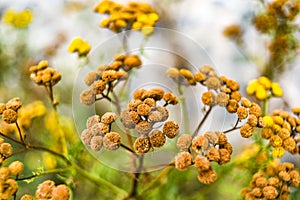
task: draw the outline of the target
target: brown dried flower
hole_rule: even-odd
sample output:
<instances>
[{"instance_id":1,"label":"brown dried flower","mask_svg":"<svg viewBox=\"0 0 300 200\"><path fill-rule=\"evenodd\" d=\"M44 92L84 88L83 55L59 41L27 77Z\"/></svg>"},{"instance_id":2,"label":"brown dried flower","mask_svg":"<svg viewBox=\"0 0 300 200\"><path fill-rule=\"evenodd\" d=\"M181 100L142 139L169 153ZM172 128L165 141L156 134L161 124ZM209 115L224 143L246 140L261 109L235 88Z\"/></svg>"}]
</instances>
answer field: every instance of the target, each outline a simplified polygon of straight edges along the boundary
<instances>
[{"instance_id":1,"label":"brown dried flower","mask_svg":"<svg viewBox=\"0 0 300 200\"><path fill-rule=\"evenodd\" d=\"M163 132L168 138L172 138L176 137L179 133L179 126L176 122L172 120L173 121L169 121L165 122L164 126L163 127Z\"/></svg>"},{"instance_id":2,"label":"brown dried flower","mask_svg":"<svg viewBox=\"0 0 300 200\"><path fill-rule=\"evenodd\" d=\"M151 144L149 138L145 137L140 137L136 139L134 143L134 147L137 153L146 153L150 150Z\"/></svg>"},{"instance_id":3,"label":"brown dried flower","mask_svg":"<svg viewBox=\"0 0 300 200\"><path fill-rule=\"evenodd\" d=\"M111 133L108 133L104 136L103 141L103 146L105 149L110 151L115 150L119 148L121 143L121 135L120 137L119 133L113 132L109 132Z\"/></svg>"},{"instance_id":4,"label":"brown dried flower","mask_svg":"<svg viewBox=\"0 0 300 200\"><path fill-rule=\"evenodd\" d=\"M186 170L190 165L191 167L192 161L192 155L188 152L181 152L177 154L175 158L175 167L179 170Z\"/></svg>"}]
</instances>

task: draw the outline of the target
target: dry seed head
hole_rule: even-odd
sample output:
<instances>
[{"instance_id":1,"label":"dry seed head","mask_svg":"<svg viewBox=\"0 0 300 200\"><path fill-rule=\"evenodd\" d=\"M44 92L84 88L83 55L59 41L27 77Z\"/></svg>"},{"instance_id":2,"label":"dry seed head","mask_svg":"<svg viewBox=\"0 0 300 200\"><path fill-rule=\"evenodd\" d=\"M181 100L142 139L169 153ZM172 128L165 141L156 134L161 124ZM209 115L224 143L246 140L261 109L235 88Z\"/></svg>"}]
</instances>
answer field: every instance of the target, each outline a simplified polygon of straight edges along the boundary
<instances>
[{"instance_id":1,"label":"dry seed head","mask_svg":"<svg viewBox=\"0 0 300 200\"><path fill-rule=\"evenodd\" d=\"M236 100L232 99L230 99L226 107L227 111L230 113L236 113L239 106L238 102Z\"/></svg>"},{"instance_id":2,"label":"dry seed head","mask_svg":"<svg viewBox=\"0 0 300 200\"><path fill-rule=\"evenodd\" d=\"M154 132L153 130L149 137L151 145L154 147L161 147L165 144L166 140L165 134L162 132L158 130L154 130Z\"/></svg>"},{"instance_id":3,"label":"dry seed head","mask_svg":"<svg viewBox=\"0 0 300 200\"><path fill-rule=\"evenodd\" d=\"M226 82L227 87L231 89L232 91L236 91L239 90L239 86L238 82L232 79L228 79Z\"/></svg>"},{"instance_id":4,"label":"dry seed head","mask_svg":"<svg viewBox=\"0 0 300 200\"><path fill-rule=\"evenodd\" d=\"M95 94L93 95L102 94L106 87L106 83L102 80L98 80L96 81L91 84L90 89L90 90Z\"/></svg>"},{"instance_id":5,"label":"dry seed head","mask_svg":"<svg viewBox=\"0 0 300 200\"><path fill-rule=\"evenodd\" d=\"M119 69L123 64L123 62L119 61L114 61L110 66L109 64L108 69L117 70L115 71L119 70Z\"/></svg>"},{"instance_id":6,"label":"dry seed head","mask_svg":"<svg viewBox=\"0 0 300 200\"><path fill-rule=\"evenodd\" d=\"M223 92L219 92L216 97L215 100L218 105L222 107L224 107L228 104L229 100L229 96L225 93Z\"/></svg>"},{"instance_id":7,"label":"dry seed head","mask_svg":"<svg viewBox=\"0 0 300 200\"><path fill-rule=\"evenodd\" d=\"M216 132L210 131L208 131L204 133L204 137L206 137L208 139L209 143L216 144L218 143L219 139L219 137Z\"/></svg>"},{"instance_id":8,"label":"dry seed head","mask_svg":"<svg viewBox=\"0 0 300 200\"><path fill-rule=\"evenodd\" d=\"M106 134L103 139L103 147L107 150L111 151L115 150L119 148L121 143L121 135L120 137L119 133L114 132L110 132Z\"/></svg>"},{"instance_id":9,"label":"dry seed head","mask_svg":"<svg viewBox=\"0 0 300 200\"><path fill-rule=\"evenodd\" d=\"M278 173L278 177L281 179L286 182L290 181L291 178L289 173L285 171L281 171Z\"/></svg>"},{"instance_id":10,"label":"dry seed head","mask_svg":"<svg viewBox=\"0 0 300 200\"><path fill-rule=\"evenodd\" d=\"M208 74L209 72L214 71L213 67L212 67L208 65L203 65L205 66L201 66L199 69L200 72L204 74Z\"/></svg>"},{"instance_id":11,"label":"dry seed head","mask_svg":"<svg viewBox=\"0 0 300 200\"><path fill-rule=\"evenodd\" d=\"M90 142L90 146L93 151L98 151L102 148L103 142L103 137L101 136L93 136Z\"/></svg>"},{"instance_id":12,"label":"dry seed head","mask_svg":"<svg viewBox=\"0 0 300 200\"><path fill-rule=\"evenodd\" d=\"M141 103L137 108L137 113L141 116L148 116L150 114L151 108L150 106L144 103Z\"/></svg>"},{"instance_id":13,"label":"dry seed head","mask_svg":"<svg viewBox=\"0 0 300 200\"><path fill-rule=\"evenodd\" d=\"M247 123L243 125L240 129L240 133L242 137L247 138L251 137L254 131L254 128L250 125Z\"/></svg>"},{"instance_id":14,"label":"dry seed head","mask_svg":"<svg viewBox=\"0 0 300 200\"><path fill-rule=\"evenodd\" d=\"M141 88L137 90L136 90L133 95L133 98L136 100L143 100L144 97L146 92L148 91L142 88Z\"/></svg>"},{"instance_id":15,"label":"dry seed head","mask_svg":"<svg viewBox=\"0 0 300 200\"><path fill-rule=\"evenodd\" d=\"M220 159L218 163L221 165L228 163L230 160L230 152L226 149L219 149Z\"/></svg>"},{"instance_id":16,"label":"dry seed head","mask_svg":"<svg viewBox=\"0 0 300 200\"><path fill-rule=\"evenodd\" d=\"M280 180L276 177L270 177L268 180L268 184L266 185L272 186L276 188L280 186L281 184Z\"/></svg>"},{"instance_id":17,"label":"dry seed head","mask_svg":"<svg viewBox=\"0 0 300 200\"><path fill-rule=\"evenodd\" d=\"M203 136L197 136L192 139L192 148L195 152L199 154L207 150L209 146L209 142L207 138Z\"/></svg>"},{"instance_id":18,"label":"dry seed head","mask_svg":"<svg viewBox=\"0 0 300 200\"><path fill-rule=\"evenodd\" d=\"M202 94L202 98L201 98L203 103L206 105L211 106L215 103L215 96L213 92L211 91L207 91Z\"/></svg>"},{"instance_id":19,"label":"dry seed head","mask_svg":"<svg viewBox=\"0 0 300 200\"><path fill-rule=\"evenodd\" d=\"M256 187L252 189L251 194L252 195L255 197L259 198L260 196L261 198L262 192L262 188Z\"/></svg>"},{"instance_id":20,"label":"dry seed head","mask_svg":"<svg viewBox=\"0 0 300 200\"><path fill-rule=\"evenodd\" d=\"M156 109L160 114L161 112L162 117L162 121L164 121L168 119L169 115L169 113L166 107L161 106L157 106Z\"/></svg>"},{"instance_id":21,"label":"dry seed head","mask_svg":"<svg viewBox=\"0 0 300 200\"><path fill-rule=\"evenodd\" d=\"M163 98L164 94L164 90L158 87L155 87L151 89L146 93L148 94L144 96L147 96L143 99L148 98L152 98L157 101L161 100Z\"/></svg>"},{"instance_id":22,"label":"dry seed head","mask_svg":"<svg viewBox=\"0 0 300 200\"><path fill-rule=\"evenodd\" d=\"M234 91L230 94L230 98L236 100L238 103L241 99L241 95L239 91Z\"/></svg>"},{"instance_id":23,"label":"dry seed head","mask_svg":"<svg viewBox=\"0 0 300 200\"><path fill-rule=\"evenodd\" d=\"M143 103L140 99L133 99L135 100L131 100L128 105L128 109L132 111L137 111L137 107Z\"/></svg>"},{"instance_id":24,"label":"dry seed head","mask_svg":"<svg viewBox=\"0 0 300 200\"><path fill-rule=\"evenodd\" d=\"M101 121L101 122L106 124L110 124L112 123L116 120L117 116L115 113L111 112L106 112L103 116L102 114Z\"/></svg>"},{"instance_id":25,"label":"dry seed head","mask_svg":"<svg viewBox=\"0 0 300 200\"><path fill-rule=\"evenodd\" d=\"M69 200L70 198L70 193L69 189L66 185L62 184L60 185L59 185L52 190L52 200Z\"/></svg>"},{"instance_id":26,"label":"dry seed head","mask_svg":"<svg viewBox=\"0 0 300 200\"><path fill-rule=\"evenodd\" d=\"M137 55L127 55L124 61L124 64L130 69L137 67L140 67L142 65L142 61L140 59Z\"/></svg>"},{"instance_id":27,"label":"dry seed head","mask_svg":"<svg viewBox=\"0 0 300 200\"><path fill-rule=\"evenodd\" d=\"M211 169L211 165L209 159L208 161L207 157L201 155L197 155L194 160L194 165L197 169L198 167L198 170L203 171L207 171Z\"/></svg>"},{"instance_id":28,"label":"dry seed head","mask_svg":"<svg viewBox=\"0 0 300 200\"><path fill-rule=\"evenodd\" d=\"M102 80L106 82L111 82L115 80L117 80L117 78L118 78L115 70L105 70L102 74Z\"/></svg>"},{"instance_id":29,"label":"dry seed head","mask_svg":"<svg viewBox=\"0 0 300 200\"><path fill-rule=\"evenodd\" d=\"M274 199L278 196L278 192L275 187L271 186L267 186L263 188L263 194L265 198L270 199Z\"/></svg>"},{"instance_id":30,"label":"dry seed head","mask_svg":"<svg viewBox=\"0 0 300 200\"><path fill-rule=\"evenodd\" d=\"M196 82L200 82L201 83L206 80L206 75L203 73L199 72L199 73L194 74L194 79Z\"/></svg>"},{"instance_id":31,"label":"dry seed head","mask_svg":"<svg viewBox=\"0 0 300 200\"><path fill-rule=\"evenodd\" d=\"M98 115L94 115L92 116L87 119L86 126L88 128L90 128L95 124L100 122L100 116Z\"/></svg>"},{"instance_id":32,"label":"dry seed head","mask_svg":"<svg viewBox=\"0 0 300 200\"><path fill-rule=\"evenodd\" d=\"M224 145L228 142L227 137L225 134L219 131L216 131L216 133L218 136L219 137L218 142L219 145Z\"/></svg>"},{"instance_id":33,"label":"dry seed head","mask_svg":"<svg viewBox=\"0 0 300 200\"><path fill-rule=\"evenodd\" d=\"M11 109L17 112L19 108L20 109L22 107L22 103L19 97L15 97L17 98L14 98L10 100L6 103L6 109Z\"/></svg>"},{"instance_id":34,"label":"dry seed head","mask_svg":"<svg viewBox=\"0 0 300 200\"><path fill-rule=\"evenodd\" d=\"M24 168L24 164L22 162L18 161L15 161L11 163L8 168L9 168L10 173L15 175L20 174L22 173Z\"/></svg>"},{"instance_id":35,"label":"dry seed head","mask_svg":"<svg viewBox=\"0 0 300 200\"><path fill-rule=\"evenodd\" d=\"M198 179L201 183L206 184L210 184L214 182L217 178L217 176L216 172L212 169L211 169L207 171L202 171L198 170Z\"/></svg>"},{"instance_id":36,"label":"dry seed head","mask_svg":"<svg viewBox=\"0 0 300 200\"><path fill-rule=\"evenodd\" d=\"M284 155L285 151L283 147L275 147L272 151L272 156L275 158L280 158Z\"/></svg>"},{"instance_id":37,"label":"dry seed head","mask_svg":"<svg viewBox=\"0 0 300 200\"><path fill-rule=\"evenodd\" d=\"M192 142L192 136L188 134L183 134L179 136L177 141L177 145L178 149L182 150L183 151L187 151L190 146L191 146Z\"/></svg>"},{"instance_id":38,"label":"dry seed head","mask_svg":"<svg viewBox=\"0 0 300 200\"><path fill-rule=\"evenodd\" d=\"M210 89L216 90L220 88L221 84L221 82L219 78L217 77L209 77L205 82L205 84L209 90Z\"/></svg>"},{"instance_id":39,"label":"dry seed head","mask_svg":"<svg viewBox=\"0 0 300 200\"><path fill-rule=\"evenodd\" d=\"M152 124L150 122L146 121L140 121L135 127L135 129L138 133L143 134L148 134L152 129Z\"/></svg>"},{"instance_id":40,"label":"dry seed head","mask_svg":"<svg viewBox=\"0 0 300 200\"><path fill-rule=\"evenodd\" d=\"M294 107L293 109L292 107L292 112L297 115L300 114L300 107Z\"/></svg>"},{"instance_id":41,"label":"dry seed head","mask_svg":"<svg viewBox=\"0 0 300 200\"><path fill-rule=\"evenodd\" d=\"M248 116L248 109L246 107L242 106L241 106L237 109L237 114L239 119L242 120L247 118Z\"/></svg>"},{"instance_id":42,"label":"dry seed head","mask_svg":"<svg viewBox=\"0 0 300 200\"><path fill-rule=\"evenodd\" d=\"M246 97L242 97L241 100L242 107L243 106L247 108L250 108L252 106L252 102L248 99Z\"/></svg>"},{"instance_id":43,"label":"dry seed head","mask_svg":"<svg viewBox=\"0 0 300 200\"><path fill-rule=\"evenodd\" d=\"M258 187L262 188L266 186L267 186L268 182L266 178L264 176L262 177L258 177L255 181L255 185Z\"/></svg>"},{"instance_id":44,"label":"dry seed head","mask_svg":"<svg viewBox=\"0 0 300 200\"><path fill-rule=\"evenodd\" d=\"M128 77L128 73L125 71L117 71L116 74L117 79L119 79L123 80L127 78Z\"/></svg>"},{"instance_id":45,"label":"dry seed head","mask_svg":"<svg viewBox=\"0 0 300 200\"><path fill-rule=\"evenodd\" d=\"M280 116L273 116L273 120L276 124L281 125L282 125L284 121L282 117Z\"/></svg>"},{"instance_id":46,"label":"dry seed head","mask_svg":"<svg viewBox=\"0 0 300 200\"><path fill-rule=\"evenodd\" d=\"M134 149L135 149L137 153L146 153L150 150L151 146L151 144L149 138L145 137L140 137L136 139L134 143Z\"/></svg>"},{"instance_id":47,"label":"dry seed head","mask_svg":"<svg viewBox=\"0 0 300 200\"><path fill-rule=\"evenodd\" d=\"M150 123L154 123L163 121L163 117L161 113L156 110L152 111L149 113L148 119Z\"/></svg>"},{"instance_id":48,"label":"dry seed head","mask_svg":"<svg viewBox=\"0 0 300 200\"><path fill-rule=\"evenodd\" d=\"M86 129L82 131L81 135L81 139L84 144L89 145L90 145L91 140L93 136L90 130L91 129Z\"/></svg>"},{"instance_id":49,"label":"dry seed head","mask_svg":"<svg viewBox=\"0 0 300 200\"><path fill-rule=\"evenodd\" d=\"M250 114L247 121L248 124L253 127L257 126L258 122L258 120L256 116L252 114Z\"/></svg>"},{"instance_id":50,"label":"dry seed head","mask_svg":"<svg viewBox=\"0 0 300 200\"><path fill-rule=\"evenodd\" d=\"M277 135L273 135L270 139L270 142L271 146L276 147L281 147L283 142L281 138Z\"/></svg>"},{"instance_id":51,"label":"dry seed head","mask_svg":"<svg viewBox=\"0 0 300 200\"><path fill-rule=\"evenodd\" d=\"M253 114L257 117L261 117L262 115L262 111L259 105L255 103L252 103L252 105L249 110L249 113L252 114Z\"/></svg>"},{"instance_id":52,"label":"dry seed head","mask_svg":"<svg viewBox=\"0 0 300 200\"><path fill-rule=\"evenodd\" d=\"M272 137L271 136L275 135L274 134L271 128L263 128L262 131L262 136L264 139L268 139Z\"/></svg>"},{"instance_id":53,"label":"dry seed head","mask_svg":"<svg viewBox=\"0 0 300 200\"><path fill-rule=\"evenodd\" d=\"M178 98L172 93L170 92L168 92L164 94L163 97L163 98L167 104L169 104L176 105L178 102Z\"/></svg>"},{"instance_id":54,"label":"dry seed head","mask_svg":"<svg viewBox=\"0 0 300 200\"><path fill-rule=\"evenodd\" d=\"M220 158L220 155L219 150L213 147L212 147L208 149L207 154L207 158L211 161L219 162Z\"/></svg>"},{"instance_id":55,"label":"dry seed head","mask_svg":"<svg viewBox=\"0 0 300 200\"><path fill-rule=\"evenodd\" d=\"M101 123L97 123L93 125L90 129L90 131L93 136L102 135L103 135L109 132L109 125L108 125L104 123L100 122Z\"/></svg>"},{"instance_id":56,"label":"dry seed head","mask_svg":"<svg viewBox=\"0 0 300 200\"><path fill-rule=\"evenodd\" d=\"M17 121L17 116L18 118L17 112L11 109L6 109L2 114L2 120L7 123L10 124L16 123Z\"/></svg>"},{"instance_id":57,"label":"dry seed head","mask_svg":"<svg viewBox=\"0 0 300 200\"><path fill-rule=\"evenodd\" d=\"M296 147L296 143L294 139L289 137L290 138L287 138L283 140L283 148L288 151L290 152L294 152L293 151Z\"/></svg>"},{"instance_id":58,"label":"dry seed head","mask_svg":"<svg viewBox=\"0 0 300 200\"><path fill-rule=\"evenodd\" d=\"M192 155L190 153L186 152L181 152L177 154L175 158L175 168L179 170L186 170L190 165L191 167L192 161Z\"/></svg>"},{"instance_id":59,"label":"dry seed head","mask_svg":"<svg viewBox=\"0 0 300 200\"><path fill-rule=\"evenodd\" d=\"M52 197L52 192L55 187L55 183L54 182L50 180L47 180L42 183L38 185L36 192L36 194L35 194L38 199L48 199Z\"/></svg>"},{"instance_id":60,"label":"dry seed head","mask_svg":"<svg viewBox=\"0 0 300 200\"><path fill-rule=\"evenodd\" d=\"M100 78L98 74L99 73L93 72L89 72L86 76L84 82L85 80L85 84L88 86L92 85L94 82Z\"/></svg>"},{"instance_id":61,"label":"dry seed head","mask_svg":"<svg viewBox=\"0 0 300 200\"><path fill-rule=\"evenodd\" d=\"M231 143L228 142L226 143L223 145L222 145L224 149L225 149L230 153L228 154L232 154L233 150L233 148L231 144Z\"/></svg>"},{"instance_id":62,"label":"dry seed head","mask_svg":"<svg viewBox=\"0 0 300 200\"><path fill-rule=\"evenodd\" d=\"M156 101L152 98L148 98L144 99L143 103L151 107L155 107L156 105Z\"/></svg>"},{"instance_id":63,"label":"dry seed head","mask_svg":"<svg viewBox=\"0 0 300 200\"><path fill-rule=\"evenodd\" d=\"M173 138L177 136L179 133L179 126L176 122L172 120L173 121L168 121L164 123L163 129L163 133L169 138Z\"/></svg>"},{"instance_id":64,"label":"dry seed head","mask_svg":"<svg viewBox=\"0 0 300 200\"><path fill-rule=\"evenodd\" d=\"M10 172L10 171L8 167L1 167L0 170L0 181L3 182L7 180L8 178L9 180Z\"/></svg>"},{"instance_id":65,"label":"dry seed head","mask_svg":"<svg viewBox=\"0 0 300 200\"><path fill-rule=\"evenodd\" d=\"M290 131L288 129L284 128L280 129L280 130L278 134L280 138L281 136L282 139L286 139L290 137Z\"/></svg>"},{"instance_id":66,"label":"dry seed head","mask_svg":"<svg viewBox=\"0 0 300 200\"><path fill-rule=\"evenodd\" d=\"M123 111L122 111L120 115L120 119L122 123L125 127L126 128L130 129L135 128L136 123L132 120L131 116L130 116L133 111L125 110ZM138 117L139 117L137 113L135 111L134 114L135 112Z\"/></svg>"},{"instance_id":67,"label":"dry seed head","mask_svg":"<svg viewBox=\"0 0 300 200\"><path fill-rule=\"evenodd\" d=\"M85 104L86 105L91 105L95 102L96 98L95 93L94 95L93 91L89 90L87 90L83 91L80 95L80 99L81 103Z\"/></svg>"}]
</instances>

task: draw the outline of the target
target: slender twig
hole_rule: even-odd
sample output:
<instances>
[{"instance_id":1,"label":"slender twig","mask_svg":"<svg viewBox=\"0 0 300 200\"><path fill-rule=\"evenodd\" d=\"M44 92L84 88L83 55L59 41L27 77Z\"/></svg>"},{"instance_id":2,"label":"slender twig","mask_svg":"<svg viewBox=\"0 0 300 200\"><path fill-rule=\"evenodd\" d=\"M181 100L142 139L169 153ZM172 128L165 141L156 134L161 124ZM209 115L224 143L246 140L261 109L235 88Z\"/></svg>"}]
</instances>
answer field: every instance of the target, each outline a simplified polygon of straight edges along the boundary
<instances>
[{"instance_id":1,"label":"slender twig","mask_svg":"<svg viewBox=\"0 0 300 200\"><path fill-rule=\"evenodd\" d=\"M171 163L164 164L160 164L149 166L143 169L145 169L145 171L147 171L152 169L156 169L162 167L175 166L175 162L171 162Z\"/></svg>"},{"instance_id":2,"label":"slender twig","mask_svg":"<svg viewBox=\"0 0 300 200\"><path fill-rule=\"evenodd\" d=\"M25 142L24 141L22 134L21 129L17 121L16 124L15 122L18 132L21 142Z\"/></svg>"},{"instance_id":3,"label":"slender twig","mask_svg":"<svg viewBox=\"0 0 300 200\"><path fill-rule=\"evenodd\" d=\"M38 176L52 174L62 173L68 171L72 170L73 168L69 166L70 167L60 168L55 169L42 172L37 172L30 176L19 178L16 179L16 181L22 181L27 180L38 177Z\"/></svg>"},{"instance_id":4,"label":"slender twig","mask_svg":"<svg viewBox=\"0 0 300 200\"><path fill-rule=\"evenodd\" d=\"M201 127L204 123L210 113L212 109L212 106L210 106L208 110L205 114L201 121L199 123L197 127L193 133L192 135L193 139L198 133Z\"/></svg>"},{"instance_id":5,"label":"slender twig","mask_svg":"<svg viewBox=\"0 0 300 200\"><path fill-rule=\"evenodd\" d=\"M231 128L227 130L223 131L223 133L229 133L230 132L238 129L242 127L241 126L237 126L239 122L239 120L238 118L234 126Z\"/></svg>"},{"instance_id":6,"label":"slender twig","mask_svg":"<svg viewBox=\"0 0 300 200\"><path fill-rule=\"evenodd\" d=\"M137 154L129 147L124 144L121 143L120 146L125 149L131 153L135 156L138 157L138 154Z\"/></svg>"},{"instance_id":7,"label":"slender twig","mask_svg":"<svg viewBox=\"0 0 300 200\"><path fill-rule=\"evenodd\" d=\"M139 163L138 167L136 171L133 175L134 175L133 182L132 190L131 191L129 197L135 197L137 194L138 184L138 180L140 175L143 168L144 154L140 155L138 160L139 162Z\"/></svg>"},{"instance_id":8,"label":"slender twig","mask_svg":"<svg viewBox=\"0 0 300 200\"><path fill-rule=\"evenodd\" d=\"M184 129L186 134L190 134L189 122L189 118L187 109L187 105L185 99L184 93L182 89L179 80L178 82L178 90L180 97L180 104L182 105L183 113L184 125Z\"/></svg>"}]
</instances>

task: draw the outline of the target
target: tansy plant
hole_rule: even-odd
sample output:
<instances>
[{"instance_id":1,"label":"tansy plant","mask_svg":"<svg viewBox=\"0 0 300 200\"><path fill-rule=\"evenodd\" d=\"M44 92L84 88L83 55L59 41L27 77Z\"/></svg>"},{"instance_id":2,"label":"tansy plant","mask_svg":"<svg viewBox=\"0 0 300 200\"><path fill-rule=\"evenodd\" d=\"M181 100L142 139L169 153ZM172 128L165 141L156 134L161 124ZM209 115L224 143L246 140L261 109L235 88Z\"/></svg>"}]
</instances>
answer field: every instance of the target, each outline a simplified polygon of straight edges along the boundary
<instances>
[{"instance_id":1,"label":"tansy plant","mask_svg":"<svg viewBox=\"0 0 300 200\"><path fill-rule=\"evenodd\" d=\"M0 103L1 122L0 127L0 199L19 199L23 200L40 199L64 200L71 199L185 199L210 199L216 197L216 191L231 191L237 198L248 199L291 199L299 190L300 177L296 162L278 160L287 152L294 158L298 158L300 150L300 108L294 108L289 112L279 109L268 112L268 101L274 97L280 98L284 95L279 83L273 81L275 73L272 68L279 63L284 64L289 63L294 57L290 55L297 46L292 24L299 11L299 2L290 0L275 0L262 3L264 10L253 17L253 24L258 31L269 36L270 58L266 61L262 76L250 81L246 90L234 79L217 73L213 66L207 65L198 66L197 70L191 70L186 66L175 67L169 66L164 75L166 80L173 82L176 87L167 89L156 85L151 87L138 86L129 96L129 88L132 80L138 72L145 70L145 58L143 54L128 51L127 37L122 37L122 53L116 52L109 63L98 62L96 69L88 60L89 54L93 46L80 37L73 38L67 50L88 61L84 63L93 70L86 72L82 82L85 86L76 97L83 106L74 109L88 109L92 106L96 108L94 113L86 117L82 115L79 122L84 127L77 136L73 121L62 114L68 108L60 99L58 94L63 92L61 80L65 77L50 60L35 61L25 74L31 78L33 91L47 97L48 101L43 102L38 100L28 103L24 99L16 97ZM100 21L100 27L109 29L114 34L126 34L127 30L140 31L145 38L155 34L155 26L160 16L155 6L147 3L133 2L122 4L113 1L105 0L94 6L93 11L108 16ZM213 112L221 109L235 121L229 128L218 128L212 124L210 128L206 126ZM189 113L194 109L188 102L188 96L184 93L190 89L196 89L202 114L198 119ZM232 25L225 30L224 34L241 46L244 45L243 36L244 31L240 26ZM4 14L3 22L15 24L19 16L12 11ZM110 164L118 164L130 170L124 172L111 169ZM181 106L184 114L181 123L174 115ZM244 150L234 143L232 138L247 143ZM28 16L23 18L27 22L13 26L26 27L32 18ZM157 155L163 162L157 164L149 162ZM104 161L107 155L113 160L106 166L99 161ZM171 159L166 159L162 153L167 152ZM190 127L190 120L196 123L195 128ZM33 162L28 162L32 157L39 158ZM100 159L96 160L89 153Z\"/></svg>"}]
</instances>

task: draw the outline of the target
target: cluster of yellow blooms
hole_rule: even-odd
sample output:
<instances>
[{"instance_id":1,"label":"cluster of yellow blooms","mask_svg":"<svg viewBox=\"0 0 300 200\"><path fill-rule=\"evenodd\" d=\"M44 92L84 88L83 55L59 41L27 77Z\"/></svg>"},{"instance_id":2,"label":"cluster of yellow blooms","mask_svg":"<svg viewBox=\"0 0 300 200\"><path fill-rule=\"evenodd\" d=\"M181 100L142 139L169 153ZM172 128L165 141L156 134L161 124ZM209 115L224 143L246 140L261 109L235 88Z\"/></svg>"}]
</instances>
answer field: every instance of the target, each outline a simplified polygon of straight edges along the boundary
<instances>
[{"instance_id":1,"label":"cluster of yellow blooms","mask_svg":"<svg viewBox=\"0 0 300 200\"><path fill-rule=\"evenodd\" d=\"M155 23L159 20L159 16L156 10L147 3L137 2L131 2L126 6L119 4L109 0L104 0L98 4L94 7L94 11L101 14L107 14L111 16L101 21L100 26L103 27L108 28L114 32L118 33L124 30L129 30L131 29L141 31L143 34L148 35L152 33L154 29Z\"/></svg>"},{"instance_id":2,"label":"cluster of yellow blooms","mask_svg":"<svg viewBox=\"0 0 300 200\"><path fill-rule=\"evenodd\" d=\"M281 97L283 94L283 92L280 86L277 82L272 82L271 80L264 76L262 76L257 79L251 80L248 84L246 91L248 95L255 95L255 96L257 99L262 101L274 96L277 97Z\"/></svg>"},{"instance_id":3,"label":"cluster of yellow blooms","mask_svg":"<svg viewBox=\"0 0 300 200\"><path fill-rule=\"evenodd\" d=\"M73 53L77 52L79 57L81 57L85 56L89 53L91 48L88 42L84 41L82 38L78 37L74 38L68 47L68 51L71 53Z\"/></svg>"},{"instance_id":4,"label":"cluster of yellow blooms","mask_svg":"<svg viewBox=\"0 0 300 200\"><path fill-rule=\"evenodd\" d=\"M275 110L270 115L262 117L265 122L267 126L262 129L262 137L266 139L270 140L270 144L273 148L272 155L277 158L282 157L286 151L287 151L293 154L299 154L299 147L300 139L299 135L300 131L300 117L290 115L288 112L281 110ZM295 108L292 110L295 114L299 115L300 111L300 108Z\"/></svg>"},{"instance_id":5,"label":"cluster of yellow blooms","mask_svg":"<svg viewBox=\"0 0 300 200\"><path fill-rule=\"evenodd\" d=\"M13 9L7 9L4 13L2 17L2 22L3 22L12 26L16 28L27 28L30 23L31 23L33 16L32 17L32 12L29 10L25 10L18 12Z\"/></svg>"},{"instance_id":6,"label":"cluster of yellow blooms","mask_svg":"<svg viewBox=\"0 0 300 200\"><path fill-rule=\"evenodd\" d=\"M290 200L290 187L299 188L300 178L299 172L295 169L293 164L288 162L284 163L280 163L277 161L272 161L266 169L253 175L252 181L250 183L249 187L242 189L242 195L245 200L264 199L270 199Z\"/></svg>"}]
</instances>

